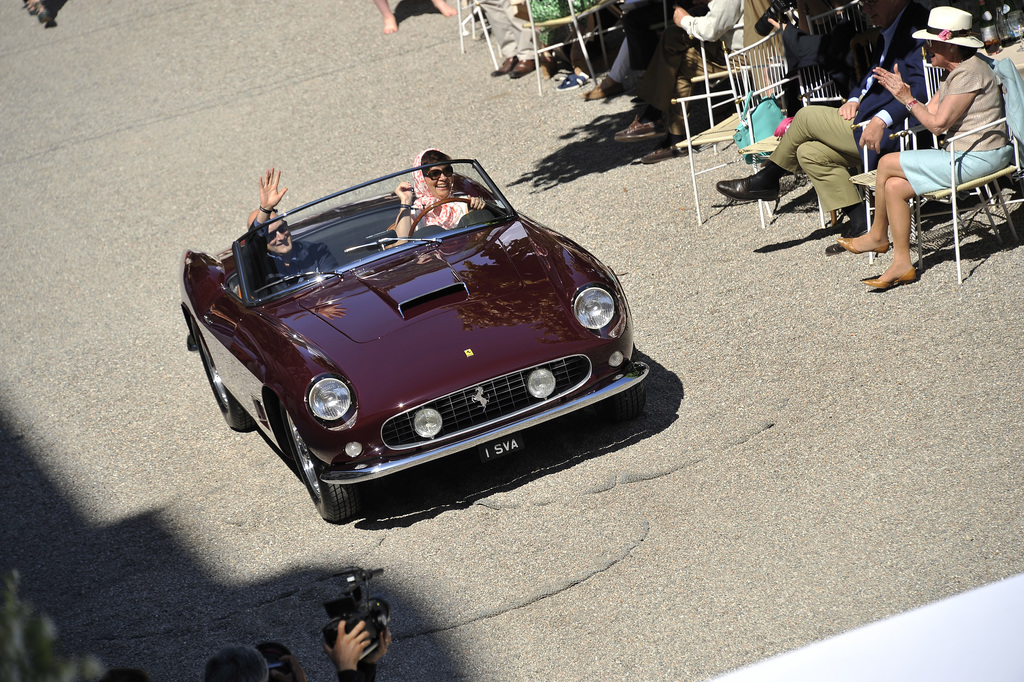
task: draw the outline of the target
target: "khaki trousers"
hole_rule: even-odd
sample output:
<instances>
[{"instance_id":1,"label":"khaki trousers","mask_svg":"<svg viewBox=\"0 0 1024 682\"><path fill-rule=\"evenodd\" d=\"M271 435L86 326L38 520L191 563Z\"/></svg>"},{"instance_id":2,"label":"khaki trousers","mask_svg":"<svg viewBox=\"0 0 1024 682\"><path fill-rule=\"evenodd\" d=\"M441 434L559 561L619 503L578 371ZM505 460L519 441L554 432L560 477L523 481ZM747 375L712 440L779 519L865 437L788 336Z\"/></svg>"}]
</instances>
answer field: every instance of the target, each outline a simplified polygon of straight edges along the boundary
<instances>
[{"instance_id":1,"label":"khaki trousers","mask_svg":"<svg viewBox=\"0 0 1024 682\"><path fill-rule=\"evenodd\" d=\"M535 56L531 32L523 28L523 21L517 18L515 9L511 5L509 0L479 0L491 29L492 34L499 46L502 56L506 58L517 57L522 61L533 60Z\"/></svg>"},{"instance_id":2,"label":"khaki trousers","mask_svg":"<svg viewBox=\"0 0 1024 682\"><path fill-rule=\"evenodd\" d=\"M679 27L669 26L663 34L654 55L637 89L637 95L646 102L661 111L668 113L668 131L676 135L685 135L681 106L670 104L671 99L689 96L692 92L691 79L705 75L700 50L700 43ZM705 47L711 73L725 70L720 44L707 43Z\"/></svg>"},{"instance_id":3,"label":"khaki trousers","mask_svg":"<svg viewBox=\"0 0 1024 682\"><path fill-rule=\"evenodd\" d=\"M821 106L809 106L799 110L771 158L772 162L791 173L801 170L808 175L816 191L823 210L830 211L859 202L860 194L850 180L849 168L859 168L861 164L860 150L855 140L850 121L843 119L836 108Z\"/></svg>"}]
</instances>

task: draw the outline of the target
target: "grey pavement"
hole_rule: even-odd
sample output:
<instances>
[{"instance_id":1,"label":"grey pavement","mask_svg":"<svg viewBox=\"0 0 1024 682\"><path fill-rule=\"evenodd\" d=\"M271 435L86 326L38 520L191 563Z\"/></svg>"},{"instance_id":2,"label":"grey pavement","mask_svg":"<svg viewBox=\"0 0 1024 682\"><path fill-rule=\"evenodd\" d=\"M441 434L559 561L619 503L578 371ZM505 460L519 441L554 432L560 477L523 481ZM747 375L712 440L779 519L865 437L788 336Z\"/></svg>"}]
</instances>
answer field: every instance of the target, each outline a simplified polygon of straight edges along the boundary
<instances>
[{"instance_id":1,"label":"grey pavement","mask_svg":"<svg viewBox=\"0 0 1024 682\"><path fill-rule=\"evenodd\" d=\"M400 33L385 38L372 2L69 1L46 31L13 0L0 3L0 311L0 569L18 568L26 597L54 618L67 653L94 653L110 666L143 666L159 681L199 679L204 659L225 644L280 640L298 653L312 680L332 676L316 639L342 567L384 568L373 587L394 604L394 641L378 680L700 680L1022 571L1023 248L977 233L965 245L966 283L958 286L948 236L937 233L921 282L878 295L859 283L885 269L889 257L826 257L810 185L790 184L777 220L762 230L754 206L724 204L713 182L749 173L740 161L700 177L707 223L696 227L685 159L641 167L648 146L615 144L611 137L633 118L628 96L593 103L523 80L494 79L483 42L460 55L455 22L433 12L428 0L402 0ZM264 167L281 167L289 206L403 167L428 145L481 160L517 208L581 242L621 274L635 317L638 347L652 366L647 415L633 423L608 427L587 411L529 431L525 453L486 466L467 455L369 485L366 515L343 527L322 523L296 477L257 435L230 432L217 412L197 356L186 351L177 280L185 248L219 252L240 234ZM730 147L697 155L701 169L734 159Z\"/></svg>"}]
</instances>

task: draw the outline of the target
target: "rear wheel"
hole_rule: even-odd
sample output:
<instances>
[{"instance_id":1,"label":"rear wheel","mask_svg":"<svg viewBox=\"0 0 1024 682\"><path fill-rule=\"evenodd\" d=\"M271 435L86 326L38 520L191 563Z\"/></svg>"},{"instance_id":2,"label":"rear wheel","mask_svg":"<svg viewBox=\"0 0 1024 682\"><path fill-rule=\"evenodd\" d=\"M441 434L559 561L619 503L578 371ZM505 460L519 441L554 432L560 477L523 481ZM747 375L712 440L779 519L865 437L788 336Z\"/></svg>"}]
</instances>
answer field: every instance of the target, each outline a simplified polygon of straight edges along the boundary
<instances>
[{"instance_id":1,"label":"rear wheel","mask_svg":"<svg viewBox=\"0 0 1024 682\"><path fill-rule=\"evenodd\" d=\"M643 413L646 402L646 382L641 381L628 389L606 399L597 404L598 413L602 418L615 422L625 421L635 419Z\"/></svg>"},{"instance_id":2,"label":"rear wheel","mask_svg":"<svg viewBox=\"0 0 1024 682\"><path fill-rule=\"evenodd\" d=\"M226 388L207 350L205 340L193 331L194 341L198 347L206 374L217 403L229 427L236 431L245 432L254 430L256 426L255 422L252 418Z\"/></svg>"},{"instance_id":3,"label":"rear wheel","mask_svg":"<svg viewBox=\"0 0 1024 682\"><path fill-rule=\"evenodd\" d=\"M340 523L355 514L360 508L359 489L354 485L337 485L325 483L319 478L325 467L324 463L309 450L295 426L289 415L285 411L285 426L292 453L299 470L300 475L308 491L315 506L323 519L332 523Z\"/></svg>"}]
</instances>

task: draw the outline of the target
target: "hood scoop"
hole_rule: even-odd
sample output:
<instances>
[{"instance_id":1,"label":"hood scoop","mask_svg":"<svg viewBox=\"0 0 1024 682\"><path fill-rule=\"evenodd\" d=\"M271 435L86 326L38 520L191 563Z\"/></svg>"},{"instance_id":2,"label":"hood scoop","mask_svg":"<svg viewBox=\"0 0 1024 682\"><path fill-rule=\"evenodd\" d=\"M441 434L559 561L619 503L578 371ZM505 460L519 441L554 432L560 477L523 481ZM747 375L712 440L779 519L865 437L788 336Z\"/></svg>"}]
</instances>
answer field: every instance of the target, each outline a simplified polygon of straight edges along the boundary
<instances>
[{"instance_id":1,"label":"hood scoop","mask_svg":"<svg viewBox=\"0 0 1024 682\"><path fill-rule=\"evenodd\" d=\"M441 302L446 303L460 301L468 299L469 295L468 289L464 282L460 281L430 292L425 293L405 301L399 302L398 310L403 319L407 319L418 313L434 307L426 305L433 302Z\"/></svg>"},{"instance_id":2,"label":"hood scoop","mask_svg":"<svg viewBox=\"0 0 1024 682\"><path fill-rule=\"evenodd\" d=\"M367 343L381 339L410 324L417 324L441 310L448 310L449 324L461 329L468 323L461 317L467 305L487 305L484 301L511 295L523 287L523 283L505 248L498 240L502 230L475 232L447 237L443 248L429 249L418 248L392 254L353 270L340 279L333 279L313 296L303 299L301 306L317 315L325 322L357 343Z\"/></svg>"},{"instance_id":3,"label":"hood scoop","mask_svg":"<svg viewBox=\"0 0 1024 682\"><path fill-rule=\"evenodd\" d=\"M405 319L445 303L460 301L468 298L468 287L439 253L435 251L414 254L402 262L390 264L388 268L375 271L364 270L356 273L359 280Z\"/></svg>"}]
</instances>

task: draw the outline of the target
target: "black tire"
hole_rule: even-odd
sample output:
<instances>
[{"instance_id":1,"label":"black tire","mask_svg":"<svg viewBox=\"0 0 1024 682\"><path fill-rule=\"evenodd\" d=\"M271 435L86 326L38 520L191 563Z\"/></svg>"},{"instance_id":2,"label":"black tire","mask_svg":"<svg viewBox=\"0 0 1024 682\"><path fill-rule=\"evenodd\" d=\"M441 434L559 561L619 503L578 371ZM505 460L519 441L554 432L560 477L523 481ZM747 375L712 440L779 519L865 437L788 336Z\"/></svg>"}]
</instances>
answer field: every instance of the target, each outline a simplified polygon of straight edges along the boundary
<instances>
[{"instance_id":1,"label":"black tire","mask_svg":"<svg viewBox=\"0 0 1024 682\"><path fill-rule=\"evenodd\" d=\"M218 406L228 426L237 432L252 432L256 427L255 421L225 387L206 347L206 341L193 329L193 338L197 345L208 380Z\"/></svg>"},{"instance_id":2,"label":"black tire","mask_svg":"<svg viewBox=\"0 0 1024 682\"><path fill-rule=\"evenodd\" d=\"M642 381L628 389L606 399L596 405L599 415L604 419L614 422L620 422L635 419L643 413L646 402L646 382Z\"/></svg>"},{"instance_id":3,"label":"black tire","mask_svg":"<svg viewBox=\"0 0 1024 682\"><path fill-rule=\"evenodd\" d=\"M339 524L357 513L360 507L359 488L355 485L340 485L324 483L319 477L326 465L310 452L294 425L289 415L284 412L285 429L290 448L301 478L306 487L317 510L325 521Z\"/></svg>"}]
</instances>

